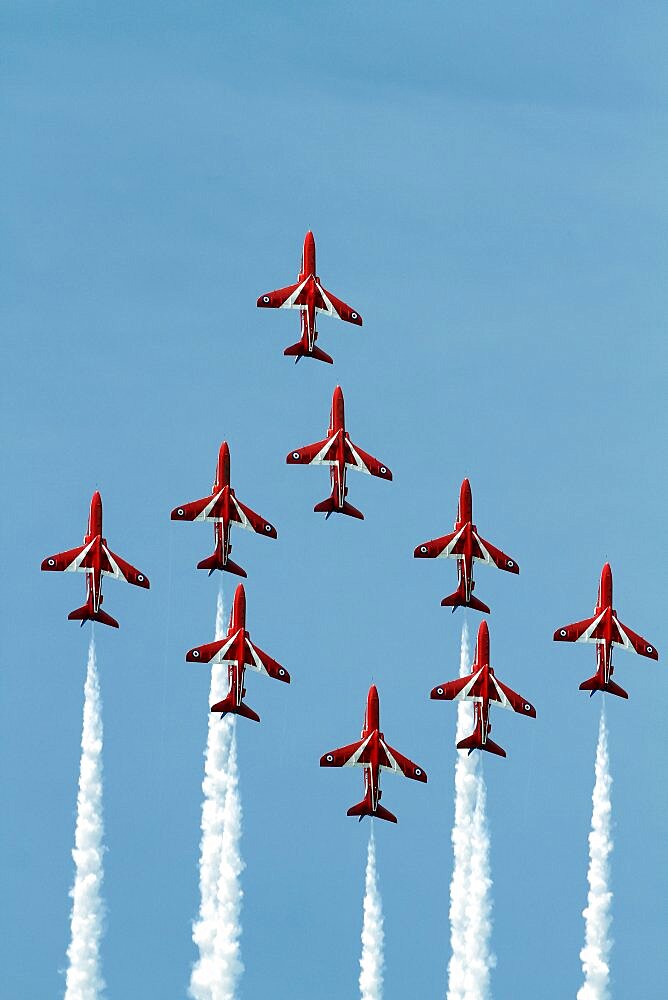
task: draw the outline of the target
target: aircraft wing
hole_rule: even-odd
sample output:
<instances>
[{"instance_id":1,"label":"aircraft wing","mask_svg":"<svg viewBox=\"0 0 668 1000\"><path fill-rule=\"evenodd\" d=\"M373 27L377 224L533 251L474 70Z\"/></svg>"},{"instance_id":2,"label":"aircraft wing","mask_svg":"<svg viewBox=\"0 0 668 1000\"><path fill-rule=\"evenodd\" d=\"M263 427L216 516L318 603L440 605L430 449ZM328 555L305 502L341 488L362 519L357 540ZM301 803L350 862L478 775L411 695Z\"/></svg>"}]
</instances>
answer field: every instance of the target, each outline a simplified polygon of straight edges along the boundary
<instances>
[{"instance_id":1,"label":"aircraft wing","mask_svg":"<svg viewBox=\"0 0 668 1000\"><path fill-rule=\"evenodd\" d=\"M392 480L392 474L389 468L380 462L374 457L364 451L348 439L345 440L345 459L347 467L356 470L390 481Z\"/></svg>"},{"instance_id":2,"label":"aircraft wing","mask_svg":"<svg viewBox=\"0 0 668 1000\"><path fill-rule=\"evenodd\" d=\"M491 679L496 692L492 691L492 701L500 707L534 718L536 717L536 712L535 707L520 695L504 684L496 677L496 676L492 676Z\"/></svg>"},{"instance_id":3,"label":"aircraft wing","mask_svg":"<svg viewBox=\"0 0 668 1000\"><path fill-rule=\"evenodd\" d=\"M317 281L316 286L320 294L321 304L316 305L316 310L338 318L344 321L360 326L363 325L362 317L354 310L344 302L327 290Z\"/></svg>"},{"instance_id":4,"label":"aircraft wing","mask_svg":"<svg viewBox=\"0 0 668 1000\"><path fill-rule=\"evenodd\" d=\"M479 676L480 670L474 674L470 674L437 686L431 691L430 698L436 700L455 700L472 701L481 699L472 693L475 682Z\"/></svg>"},{"instance_id":5,"label":"aircraft wing","mask_svg":"<svg viewBox=\"0 0 668 1000\"><path fill-rule=\"evenodd\" d=\"M512 558L481 537L474 530L473 535L476 544L477 552L474 551L474 558L487 563L492 563L500 569L519 575L519 566Z\"/></svg>"},{"instance_id":6,"label":"aircraft wing","mask_svg":"<svg viewBox=\"0 0 668 1000\"><path fill-rule=\"evenodd\" d=\"M304 446L290 453L286 458L286 463L295 465L299 464L304 465L332 464L334 461L334 452L336 440L336 434L331 437L316 443Z\"/></svg>"},{"instance_id":7,"label":"aircraft wing","mask_svg":"<svg viewBox=\"0 0 668 1000\"><path fill-rule=\"evenodd\" d=\"M102 545L102 549L105 556L107 565L102 564L102 573L106 575L111 575L118 579L122 579L129 583L146 589L150 589L150 584L148 579L144 574L129 563L113 552L106 545Z\"/></svg>"},{"instance_id":8,"label":"aircraft wing","mask_svg":"<svg viewBox=\"0 0 668 1000\"><path fill-rule=\"evenodd\" d=\"M300 297L306 283L306 279L304 281L272 291L260 296L257 301L257 306L261 308L302 308L304 303L300 302Z\"/></svg>"},{"instance_id":9,"label":"aircraft wing","mask_svg":"<svg viewBox=\"0 0 668 1000\"><path fill-rule=\"evenodd\" d=\"M622 646L639 654L655 660L659 658L656 648L639 635L623 624L613 614L613 621L619 636L617 639L613 638L613 642Z\"/></svg>"},{"instance_id":10,"label":"aircraft wing","mask_svg":"<svg viewBox=\"0 0 668 1000\"><path fill-rule=\"evenodd\" d=\"M320 766L327 767L337 767L361 765L368 763L363 759L370 737L370 736L351 744L334 750L320 757Z\"/></svg>"},{"instance_id":11,"label":"aircraft wing","mask_svg":"<svg viewBox=\"0 0 668 1000\"><path fill-rule=\"evenodd\" d=\"M604 637L600 633L599 626L605 614L601 614L563 627L555 631L553 637L554 641L577 642L588 642L595 643Z\"/></svg>"},{"instance_id":12,"label":"aircraft wing","mask_svg":"<svg viewBox=\"0 0 668 1000\"><path fill-rule=\"evenodd\" d=\"M235 523L247 530L262 534L272 538L277 538L277 532L275 528L261 516L245 505L238 501L234 495L230 496L232 514L231 519L231 523Z\"/></svg>"},{"instance_id":13,"label":"aircraft wing","mask_svg":"<svg viewBox=\"0 0 668 1000\"><path fill-rule=\"evenodd\" d=\"M86 558L92 546L93 542L53 555L43 560L41 564L41 569L45 571L82 572L87 572L91 569L86 564Z\"/></svg>"},{"instance_id":14,"label":"aircraft wing","mask_svg":"<svg viewBox=\"0 0 668 1000\"><path fill-rule=\"evenodd\" d=\"M464 525L462 528L449 534L433 540L425 542L415 548L414 553L414 557L419 558L444 558L449 557L456 558L462 554L463 544Z\"/></svg>"},{"instance_id":15,"label":"aircraft wing","mask_svg":"<svg viewBox=\"0 0 668 1000\"><path fill-rule=\"evenodd\" d=\"M423 769L419 766L390 746L383 739L379 739L380 746L384 752L387 759L386 764L381 760L380 766L385 769L400 773L409 778L427 783L427 776Z\"/></svg>"},{"instance_id":16,"label":"aircraft wing","mask_svg":"<svg viewBox=\"0 0 668 1000\"><path fill-rule=\"evenodd\" d=\"M190 521L199 521L220 519L216 512L216 505L221 496L221 492L178 506L171 511L171 520Z\"/></svg>"},{"instance_id":17,"label":"aircraft wing","mask_svg":"<svg viewBox=\"0 0 668 1000\"><path fill-rule=\"evenodd\" d=\"M246 637L246 648L245 665L252 669L265 674L275 679L288 683L290 683L290 676L287 670L276 661L254 644Z\"/></svg>"},{"instance_id":18,"label":"aircraft wing","mask_svg":"<svg viewBox=\"0 0 668 1000\"><path fill-rule=\"evenodd\" d=\"M187 662L200 662L209 663L213 661L219 663L226 661L226 655L233 643L238 633L236 631L233 636L196 647L188 651L185 658Z\"/></svg>"}]
</instances>

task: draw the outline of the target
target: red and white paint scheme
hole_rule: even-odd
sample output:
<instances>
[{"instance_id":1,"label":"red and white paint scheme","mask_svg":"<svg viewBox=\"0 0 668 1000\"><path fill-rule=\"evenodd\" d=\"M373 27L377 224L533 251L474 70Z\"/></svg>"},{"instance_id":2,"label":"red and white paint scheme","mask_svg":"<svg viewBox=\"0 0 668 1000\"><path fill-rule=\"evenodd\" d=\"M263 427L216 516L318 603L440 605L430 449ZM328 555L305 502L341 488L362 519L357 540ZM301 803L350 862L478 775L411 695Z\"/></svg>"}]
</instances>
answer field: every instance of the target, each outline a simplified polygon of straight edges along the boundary
<instances>
[{"instance_id":1,"label":"red and white paint scheme","mask_svg":"<svg viewBox=\"0 0 668 1000\"><path fill-rule=\"evenodd\" d=\"M330 416L330 421L326 439L290 452L285 460L289 465L330 465L330 470L332 493L329 497L315 506L314 512L326 512L326 519L334 512L346 514L364 520L364 515L346 500L347 493L346 478L347 469L359 471L388 481L392 481L392 474L388 467L352 443L345 427L344 398L340 386L336 386L333 395Z\"/></svg>"},{"instance_id":2,"label":"red and white paint scheme","mask_svg":"<svg viewBox=\"0 0 668 1000\"><path fill-rule=\"evenodd\" d=\"M617 645L651 659L658 660L658 652L653 645L618 620L617 613L613 608L613 584L611 567L607 562L602 569L594 617L565 626L556 630L553 637L555 641L596 643L597 669L594 675L580 684L580 690L590 691L591 695L598 690L607 692L627 699L629 694L612 680L614 669L612 663L613 647Z\"/></svg>"},{"instance_id":3,"label":"red and white paint scheme","mask_svg":"<svg viewBox=\"0 0 668 1000\"><path fill-rule=\"evenodd\" d=\"M427 782L427 775L421 767L402 755L385 741L384 735L379 728L379 699L376 686L372 685L369 689L363 730L359 741L329 752L321 757L320 766L329 767L362 766L364 770L365 795L362 801L347 810L347 816L358 816L361 821L364 816L370 816L396 823L396 817L381 805L380 775L382 770L392 771L421 782Z\"/></svg>"},{"instance_id":4,"label":"red and white paint scheme","mask_svg":"<svg viewBox=\"0 0 668 1000\"><path fill-rule=\"evenodd\" d=\"M474 702L475 724L473 733L457 743L457 748L469 750L469 754L475 749L484 750L506 758L506 751L488 737L492 727L489 718L489 712L491 704L532 718L536 718L536 710L528 701L500 681L495 675L489 661L489 634L487 622L483 620L479 627L474 660L470 675L437 686L431 692L431 698L435 700L446 700L469 701Z\"/></svg>"},{"instance_id":5,"label":"red and white paint scheme","mask_svg":"<svg viewBox=\"0 0 668 1000\"><path fill-rule=\"evenodd\" d=\"M486 613L490 613L490 608L474 596L473 567L475 560L495 565L500 569L515 574L519 574L519 567L516 561L484 539L478 534L477 527L472 520L472 498L469 480L465 477L461 486L458 510L453 532L440 538L425 542L415 548L414 558L453 558L458 560L458 589L440 602L442 606L451 606L453 610L462 605Z\"/></svg>"},{"instance_id":6,"label":"red and white paint scheme","mask_svg":"<svg viewBox=\"0 0 668 1000\"><path fill-rule=\"evenodd\" d=\"M225 571L247 578L247 572L229 558L232 547L230 541L230 530L232 525L236 525L264 536L277 539L277 531L269 522L239 501L230 485L230 457L228 444L224 441L220 446L215 478L211 494L204 498L176 507L171 513L171 519L178 521L213 521L215 548L213 554L197 564L197 569L209 569L209 576L215 570Z\"/></svg>"},{"instance_id":7,"label":"red and white paint scheme","mask_svg":"<svg viewBox=\"0 0 668 1000\"><path fill-rule=\"evenodd\" d=\"M242 701L246 693L245 685L245 669L249 668L283 682L290 683L290 676L287 670L250 641L249 633L246 628L246 600L243 584L239 583L236 589L227 635L224 639L193 648L186 655L186 662L222 663L228 665L229 687L228 693L223 700L211 706L211 712L234 713L257 722L261 721L260 716Z\"/></svg>"},{"instance_id":8,"label":"red and white paint scheme","mask_svg":"<svg viewBox=\"0 0 668 1000\"><path fill-rule=\"evenodd\" d=\"M146 589L150 587L148 578L142 573L108 548L106 539L102 536L102 504L100 492L96 491L92 496L89 515L88 528L83 545L47 558L41 563L42 571L82 572L87 574L87 599L85 605L71 612L67 618L71 620L80 620L82 625L89 619L115 628L119 627L118 622L102 610L103 599L101 590L103 576L108 575Z\"/></svg>"},{"instance_id":9,"label":"red and white paint scheme","mask_svg":"<svg viewBox=\"0 0 668 1000\"><path fill-rule=\"evenodd\" d=\"M286 348L283 355L295 357L295 364L302 357L310 357L328 363L333 363L332 358L314 345L318 335L316 328L316 317L318 313L324 313L361 327L363 321L360 314L323 287L316 272L316 252L314 234L310 231L305 235L301 267L297 283L262 295L257 299L257 307L265 308L298 309L301 313L301 338L299 342Z\"/></svg>"}]
</instances>

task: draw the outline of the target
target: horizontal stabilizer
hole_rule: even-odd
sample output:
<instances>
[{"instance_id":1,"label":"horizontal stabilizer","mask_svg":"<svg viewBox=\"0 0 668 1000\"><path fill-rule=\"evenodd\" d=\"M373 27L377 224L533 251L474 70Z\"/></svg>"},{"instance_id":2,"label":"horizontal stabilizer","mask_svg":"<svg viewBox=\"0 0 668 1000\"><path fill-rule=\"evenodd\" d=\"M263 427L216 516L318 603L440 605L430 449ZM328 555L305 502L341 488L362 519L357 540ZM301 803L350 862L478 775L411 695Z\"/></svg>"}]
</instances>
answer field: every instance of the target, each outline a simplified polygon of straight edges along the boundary
<instances>
[{"instance_id":1,"label":"horizontal stabilizer","mask_svg":"<svg viewBox=\"0 0 668 1000\"><path fill-rule=\"evenodd\" d=\"M397 818L388 810L379 804L374 812L371 807L369 800L366 798L351 807L347 811L347 816L358 816L361 821L364 816L369 816L395 823L397 823Z\"/></svg>"},{"instance_id":2,"label":"horizontal stabilizer","mask_svg":"<svg viewBox=\"0 0 668 1000\"><path fill-rule=\"evenodd\" d=\"M579 690L590 691L590 696L593 696L594 692L598 690L627 699L629 697L627 692L620 686L610 679L607 684L601 682L600 677L596 674L590 678L582 682L579 686Z\"/></svg>"},{"instance_id":3,"label":"horizontal stabilizer","mask_svg":"<svg viewBox=\"0 0 668 1000\"><path fill-rule=\"evenodd\" d=\"M73 611L68 616L68 620L80 620L82 623L88 620L95 621L115 628L119 628L119 624L116 620L100 608L96 613L89 605L85 605Z\"/></svg>"},{"instance_id":4,"label":"horizontal stabilizer","mask_svg":"<svg viewBox=\"0 0 668 1000\"><path fill-rule=\"evenodd\" d=\"M197 569L209 570L209 576L216 570L226 571L237 575L246 578L247 574L245 570L228 558L227 562L223 562L222 553L218 548L212 555L197 564Z\"/></svg>"},{"instance_id":5,"label":"horizontal stabilizer","mask_svg":"<svg viewBox=\"0 0 668 1000\"><path fill-rule=\"evenodd\" d=\"M475 749L484 750L493 753L502 757L506 757L506 753L504 749L488 738L484 744L477 733L477 730L468 737L462 740L457 743L457 749L465 749L469 751L469 755Z\"/></svg>"},{"instance_id":6,"label":"horizontal stabilizer","mask_svg":"<svg viewBox=\"0 0 668 1000\"><path fill-rule=\"evenodd\" d=\"M467 602L462 591L458 590L441 601L441 606L447 607L448 606L453 608L453 612L458 607L467 607L487 614L491 613L490 608L485 604L472 595Z\"/></svg>"},{"instance_id":7,"label":"horizontal stabilizer","mask_svg":"<svg viewBox=\"0 0 668 1000\"><path fill-rule=\"evenodd\" d=\"M364 520L364 516L362 512L346 501L344 500L343 506L339 507L334 496L331 496L314 506L314 512L322 512L326 513L327 517L332 513L336 512L348 515L352 517Z\"/></svg>"},{"instance_id":8,"label":"horizontal stabilizer","mask_svg":"<svg viewBox=\"0 0 668 1000\"><path fill-rule=\"evenodd\" d=\"M232 713L240 715L253 721L260 722L260 716L243 702L236 706L230 694L224 700L213 705L210 710L212 712L220 712L221 714Z\"/></svg>"},{"instance_id":9,"label":"horizontal stabilizer","mask_svg":"<svg viewBox=\"0 0 668 1000\"><path fill-rule=\"evenodd\" d=\"M310 352L305 349L304 345L301 341L284 349L284 356L294 356L298 359L301 357L309 357L329 364L333 364L333 359L326 353L314 345Z\"/></svg>"}]
</instances>

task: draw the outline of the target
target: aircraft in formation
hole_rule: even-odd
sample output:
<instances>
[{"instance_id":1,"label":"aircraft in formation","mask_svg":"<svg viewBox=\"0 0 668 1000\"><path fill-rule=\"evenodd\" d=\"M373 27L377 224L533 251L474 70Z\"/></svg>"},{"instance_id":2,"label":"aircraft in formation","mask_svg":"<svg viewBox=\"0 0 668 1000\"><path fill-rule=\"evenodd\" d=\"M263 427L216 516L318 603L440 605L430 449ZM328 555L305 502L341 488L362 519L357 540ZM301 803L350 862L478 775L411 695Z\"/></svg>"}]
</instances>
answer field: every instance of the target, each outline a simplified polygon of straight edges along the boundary
<instances>
[{"instance_id":1,"label":"aircraft in formation","mask_svg":"<svg viewBox=\"0 0 668 1000\"><path fill-rule=\"evenodd\" d=\"M297 449L289 453L286 459L288 465L329 465L332 491L330 496L314 506L314 512L324 512L327 519L334 511L360 519L364 519L364 515L346 500L347 493L346 476L348 469L362 472L388 481L392 481L392 474L388 467L352 443L345 426L344 398L341 386L336 386L333 393L329 426L326 439Z\"/></svg>"},{"instance_id":2,"label":"aircraft in formation","mask_svg":"<svg viewBox=\"0 0 668 1000\"><path fill-rule=\"evenodd\" d=\"M505 757L507 752L488 737L492 728L489 718L490 706L495 705L532 718L536 718L536 711L533 705L520 695L501 682L490 665L489 646L489 631L487 623L484 619L480 624L478 631L474 661L469 675L442 684L432 689L430 697L435 700L452 700L473 702L475 715L474 732L456 744L457 748L468 750L469 754L475 749L484 750Z\"/></svg>"},{"instance_id":3,"label":"aircraft in formation","mask_svg":"<svg viewBox=\"0 0 668 1000\"><path fill-rule=\"evenodd\" d=\"M88 619L116 628L120 627L118 622L103 610L102 582L103 576L111 576L148 590L151 584L145 575L108 548L107 542L102 533L102 501L99 491L95 491L91 500L87 531L84 537L84 544L67 551L58 553L43 560L41 566L42 571L81 572L86 574L87 596L86 603L81 607L69 613L68 620L80 620L82 626Z\"/></svg>"},{"instance_id":4,"label":"aircraft in formation","mask_svg":"<svg viewBox=\"0 0 668 1000\"><path fill-rule=\"evenodd\" d=\"M360 314L323 287L316 271L316 248L313 234L310 230L305 236L300 270L297 283L262 295L257 299L257 307L264 308L297 309L301 314L301 339L284 350L284 356L295 356L295 364L303 357L310 357L332 365L333 359L315 345L318 335L316 324L317 313L322 313L335 317L358 326L362 325L362 318Z\"/></svg>"},{"instance_id":5,"label":"aircraft in formation","mask_svg":"<svg viewBox=\"0 0 668 1000\"><path fill-rule=\"evenodd\" d=\"M287 670L252 642L246 626L246 599L243 584L239 583L236 589L226 637L189 650L185 657L187 662L219 663L228 665L229 690L225 698L211 707L210 712L221 712L222 717L228 713L234 713L260 723L260 716L242 701L246 693L245 684L245 672L247 668L267 675L272 678L290 684L290 676Z\"/></svg>"},{"instance_id":6,"label":"aircraft in formation","mask_svg":"<svg viewBox=\"0 0 668 1000\"><path fill-rule=\"evenodd\" d=\"M226 698L210 707L212 712L232 713L260 722L259 715L245 703L245 673L248 668L289 684L290 673L253 643L246 628L246 597L242 583L236 589L226 636L188 651L186 661L227 664L229 686ZM474 661L469 674L435 687L430 694L433 700L471 701L474 705L474 732L457 743L458 749L487 751L505 758L506 751L490 739L490 707L495 705L535 719L535 707L499 680L489 663L489 629L485 619L479 625ZM213 522L215 551L196 565L201 569L225 571L246 578L246 571L230 559L232 525L275 539L277 530L261 516L240 502L230 484L230 455L227 441L220 446L212 494L173 509L171 520ZM363 520L365 516L348 502L347 471L351 469L392 481L391 469L353 443L345 425L344 398L340 385L333 392L327 438L290 452L285 461L291 465L329 465L332 494L313 508L329 517L335 511ZM83 545L44 559L41 570L86 573L87 603L69 614L69 619L98 622L117 628L119 623L102 609L102 578L107 574L148 590L149 578L110 550L102 533L102 502L98 490L92 496L88 526ZM461 484L457 515L453 532L415 547L415 558L452 558L457 560L458 584L456 591L441 601L442 606L467 607L489 615L491 609L474 595L474 563L484 562L518 575L518 562L480 536L473 520L471 484L466 477ZM386 769L426 783L426 772L386 743L379 726L379 699L375 684L369 688L362 739L324 755L320 761L322 767L355 766L364 767L365 798L347 811L350 816L370 816L396 823L396 817L381 805L380 773ZM300 310L301 339L283 352L296 358L309 357L331 364L333 359L318 347L317 314L327 314L361 327L361 315L324 288L316 271L316 251L313 233L309 230L304 241L301 267L296 284L261 295L256 304L262 308L290 308ZM656 648L620 622L612 605L612 572L607 562L602 571L594 617L557 629L554 640L596 643L597 673L580 684L580 690L602 691L628 699L628 693L613 681L612 653L616 645L658 661Z\"/></svg>"},{"instance_id":7,"label":"aircraft in formation","mask_svg":"<svg viewBox=\"0 0 668 1000\"><path fill-rule=\"evenodd\" d=\"M485 613L490 613L490 608L473 595L475 584L473 577L474 562L479 561L495 565L500 569L515 574L519 574L519 566L515 560L480 536L472 519L472 495L469 481L466 477L461 484L457 516L452 533L423 543L414 549L414 558L455 558L458 563L458 589L441 601L441 606L452 606L453 613L457 607L464 606Z\"/></svg>"},{"instance_id":8,"label":"aircraft in formation","mask_svg":"<svg viewBox=\"0 0 668 1000\"><path fill-rule=\"evenodd\" d=\"M380 773L384 770L400 773L406 777L422 782L427 782L427 775L421 767L405 757L387 743L379 727L379 698L376 686L372 684L368 693L364 724L360 740L349 745L331 751L320 758L320 767L333 767L360 766L364 768L365 796L360 802L347 809L347 816L359 816L360 822L365 815L397 823L397 818L379 803L383 793L380 789Z\"/></svg>"},{"instance_id":9,"label":"aircraft in formation","mask_svg":"<svg viewBox=\"0 0 668 1000\"><path fill-rule=\"evenodd\" d=\"M618 620L617 613L613 608L613 584L611 566L607 563L602 567L597 600L593 617L568 625L556 630L553 637L554 641L596 643L597 670L595 674L580 684L580 690L589 690L591 697L597 689L627 699L629 694L611 679L614 669L612 663L613 646L617 646L658 661L658 652L653 645Z\"/></svg>"},{"instance_id":10,"label":"aircraft in formation","mask_svg":"<svg viewBox=\"0 0 668 1000\"><path fill-rule=\"evenodd\" d=\"M226 571L245 578L248 573L229 558L232 547L230 541L231 526L235 525L273 539L277 539L277 531L268 521L238 500L230 484L230 457L228 443L224 440L220 447L212 493L207 497L178 506L171 511L171 519L178 521L213 521L215 546L213 554L197 564L197 569L208 569L210 575L216 570Z\"/></svg>"}]
</instances>

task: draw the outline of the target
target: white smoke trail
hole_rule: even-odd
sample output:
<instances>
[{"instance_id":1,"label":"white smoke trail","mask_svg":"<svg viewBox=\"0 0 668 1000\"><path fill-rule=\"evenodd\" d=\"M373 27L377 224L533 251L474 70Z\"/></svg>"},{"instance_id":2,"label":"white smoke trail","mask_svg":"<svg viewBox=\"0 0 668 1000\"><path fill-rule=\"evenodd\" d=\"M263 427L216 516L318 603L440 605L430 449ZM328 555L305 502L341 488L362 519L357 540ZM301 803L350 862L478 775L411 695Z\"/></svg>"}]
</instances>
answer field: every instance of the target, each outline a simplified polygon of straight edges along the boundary
<instances>
[{"instance_id":1,"label":"white smoke trail","mask_svg":"<svg viewBox=\"0 0 668 1000\"><path fill-rule=\"evenodd\" d=\"M476 778L476 797L471 826L471 846L467 909L466 956L466 1000L486 1000L490 994L490 973L496 961L490 950L491 924L491 910L490 843L486 812L486 789L481 762Z\"/></svg>"},{"instance_id":2,"label":"white smoke trail","mask_svg":"<svg viewBox=\"0 0 668 1000\"><path fill-rule=\"evenodd\" d=\"M101 891L103 876L102 758L103 731L94 639L91 634L85 685L80 770L74 850L75 878L70 894L73 901L71 916L71 938L67 953L69 962L66 974L65 1000L96 1000L104 988L100 965L100 943L104 913Z\"/></svg>"},{"instance_id":3,"label":"white smoke trail","mask_svg":"<svg viewBox=\"0 0 668 1000\"><path fill-rule=\"evenodd\" d=\"M455 768L455 812L452 836L454 858L450 889L450 930L451 956L448 968L448 1000L466 1000L466 950L468 923L467 906L471 864L471 821L475 807L477 755L457 752ZM473 727L473 709L471 703L459 701L457 711L456 742L470 734ZM469 646L468 627L465 621L462 629L460 663L460 676L465 676L469 671Z\"/></svg>"},{"instance_id":4,"label":"white smoke trail","mask_svg":"<svg viewBox=\"0 0 668 1000\"><path fill-rule=\"evenodd\" d=\"M584 983L577 993L577 1000L606 1000L609 996L609 960L612 942L610 937L612 892L609 887L609 865L613 844L611 832L611 791L612 779L610 773L605 708L602 702L596 757L591 830L589 837L589 862L588 879L589 887L587 905L583 912L585 920L585 944L580 953L584 976Z\"/></svg>"},{"instance_id":5,"label":"white smoke trail","mask_svg":"<svg viewBox=\"0 0 668 1000\"><path fill-rule=\"evenodd\" d=\"M221 907L220 891L227 875L235 869L231 847L235 843L237 857L241 814L239 802L233 715L226 715L222 720L214 712L209 715L204 777L200 853L200 907L198 917L193 926L193 939L200 955L192 968L189 990L190 997L196 1000L232 1000L242 967L238 955L238 939L240 931L236 934L236 960L228 961L224 940L230 936L228 931L221 932L221 923L227 920L230 892L224 893ZM212 668L209 704L222 700L228 692L228 669L226 665L214 664ZM222 583L218 593L215 639L223 638L225 632ZM231 797L227 795L229 787L233 789ZM237 834L230 833L236 826Z\"/></svg>"},{"instance_id":6,"label":"white smoke trail","mask_svg":"<svg viewBox=\"0 0 668 1000\"><path fill-rule=\"evenodd\" d=\"M239 791L236 736L234 716L231 716L231 739L227 770L227 785L223 821L223 834L217 896L218 915L215 951L218 974L219 991L213 994L214 1000L234 1000L238 983L244 969L240 949L241 923L240 916L243 893L240 883L240 876L245 866L240 853L242 811Z\"/></svg>"},{"instance_id":7,"label":"white smoke trail","mask_svg":"<svg viewBox=\"0 0 668 1000\"><path fill-rule=\"evenodd\" d=\"M359 986L362 1000L382 1000L383 987L384 943L382 904L377 882L375 841L372 825L369 839L365 883L364 911L362 935L362 952L360 962Z\"/></svg>"},{"instance_id":8,"label":"white smoke trail","mask_svg":"<svg viewBox=\"0 0 668 1000\"><path fill-rule=\"evenodd\" d=\"M486 790L477 752L470 754L458 752L455 768L455 813L452 836L454 858L450 890L450 924L451 956L448 968L447 1000L485 1000L489 995L490 971L495 961L489 950L491 926L491 883L489 867L489 838L486 816ZM458 702L456 738L458 742L470 734L474 724L473 705L469 702ZM470 670L468 626L465 620L462 630L460 662L460 676L468 675Z\"/></svg>"}]
</instances>

